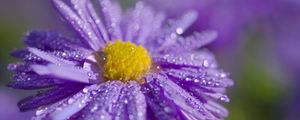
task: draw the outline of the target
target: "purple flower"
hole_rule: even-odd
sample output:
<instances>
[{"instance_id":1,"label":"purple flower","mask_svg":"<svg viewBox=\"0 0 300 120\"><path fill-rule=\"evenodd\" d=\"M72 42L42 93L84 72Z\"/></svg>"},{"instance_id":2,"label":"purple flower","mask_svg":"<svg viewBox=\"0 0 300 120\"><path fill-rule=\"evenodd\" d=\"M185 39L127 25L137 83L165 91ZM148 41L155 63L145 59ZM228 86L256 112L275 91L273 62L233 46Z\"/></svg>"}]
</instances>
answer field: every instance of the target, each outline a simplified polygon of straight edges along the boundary
<instances>
[{"instance_id":1,"label":"purple flower","mask_svg":"<svg viewBox=\"0 0 300 120\"><path fill-rule=\"evenodd\" d=\"M45 119L49 118L56 119L131 119L135 120L152 119L168 120L173 119L222 119L228 115L228 111L215 101L230 102L225 94L226 88L233 85L227 74L219 69L213 55L208 50L201 48L212 41L218 35L213 31L206 31L185 37L181 36L197 17L196 12L189 12L179 19L167 21L164 14L155 12L149 7L145 6L143 2L138 2L134 8L122 13L120 6L116 2L108 0L99 0L100 12L97 13L90 0L73 0L66 2L59 0L53 0L54 5L71 28L76 31L76 39L71 39L55 32L35 31L29 32L24 40L28 48L14 51L11 55L21 58L25 62L9 65L9 69L14 72L13 81L7 85L14 88L30 90L35 89L47 89L20 101L18 105L21 111L25 111L38 108L33 119Z\"/></svg>"}]
</instances>

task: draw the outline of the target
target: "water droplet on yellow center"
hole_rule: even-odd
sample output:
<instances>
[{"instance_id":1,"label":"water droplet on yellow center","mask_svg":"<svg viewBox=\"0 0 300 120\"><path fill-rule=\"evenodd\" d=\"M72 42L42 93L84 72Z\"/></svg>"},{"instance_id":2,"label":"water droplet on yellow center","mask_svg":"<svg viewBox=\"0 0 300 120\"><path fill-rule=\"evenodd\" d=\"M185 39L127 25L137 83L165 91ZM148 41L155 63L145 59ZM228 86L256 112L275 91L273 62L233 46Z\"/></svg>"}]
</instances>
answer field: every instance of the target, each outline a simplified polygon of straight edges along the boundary
<instances>
[{"instance_id":1,"label":"water droplet on yellow center","mask_svg":"<svg viewBox=\"0 0 300 120\"><path fill-rule=\"evenodd\" d=\"M141 46L138 46L130 42L125 42L118 40L117 41L109 43L107 45L104 49L104 54L106 55L106 59L105 59L103 75L106 79L111 80L120 80L124 82L127 82L131 80L135 80L141 82L141 78L150 70L151 66L151 59L146 49Z\"/></svg>"}]
</instances>

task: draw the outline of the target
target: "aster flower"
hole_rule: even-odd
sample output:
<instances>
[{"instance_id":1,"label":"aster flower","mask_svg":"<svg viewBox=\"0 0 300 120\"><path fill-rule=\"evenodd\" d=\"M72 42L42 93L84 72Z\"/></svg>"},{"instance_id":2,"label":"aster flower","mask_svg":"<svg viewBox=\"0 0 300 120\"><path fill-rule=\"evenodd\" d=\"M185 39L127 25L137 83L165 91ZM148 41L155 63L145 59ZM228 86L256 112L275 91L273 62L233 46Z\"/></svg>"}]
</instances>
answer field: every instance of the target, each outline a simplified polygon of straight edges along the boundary
<instances>
[{"instance_id":1,"label":"aster flower","mask_svg":"<svg viewBox=\"0 0 300 120\"><path fill-rule=\"evenodd\" d=\"M226 88L233 85L227 74L219 69L213 55L208 50L201 48L212 41L218 35L213 31L206 31L185 37L181 36L197 17L196 13L191 11L178 20L166 20L164 13L156 13L142 2L138 2L134 8L122 13L121 9L117 2L108 0L99 0L99 4L93 4L88 0L73 0L66 2L59 0L53 0L54 5L67 23L77 33L74 40L56 32L38 31L29 32L23 41L29 47L12 52L12 56L22 58L24 62L9 65L9 69L15 72L14 79L8 86L19 89L45 89L36 95L25 98L18 103L21 112L38 108L33 119L102 119L106 120L113 119L130 119L134 120L153 119L165 120L176 119L222 119L228 115L227 110L215 101L230 102L225 94ZM96 13L96 5L100 5L100 10Z\"/></svg>"}]
</instances>

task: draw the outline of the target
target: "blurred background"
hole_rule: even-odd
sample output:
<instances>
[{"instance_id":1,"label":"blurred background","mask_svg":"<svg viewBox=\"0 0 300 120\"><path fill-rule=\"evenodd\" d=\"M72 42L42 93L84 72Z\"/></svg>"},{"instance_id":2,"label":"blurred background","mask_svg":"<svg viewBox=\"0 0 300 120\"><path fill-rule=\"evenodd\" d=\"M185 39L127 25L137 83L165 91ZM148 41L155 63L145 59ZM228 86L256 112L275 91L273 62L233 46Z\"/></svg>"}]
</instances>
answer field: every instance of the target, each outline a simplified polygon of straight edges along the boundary
<instances>
[{"instance_id":1,"label":"blurred background","mask_svg":"<svg viewBox=\"0 0 300 120\"><path fill-rule=\"evenodd\" d=\"M229 109L230 113L228 120L300 120L300 74L298 73L300 70L300 0L144 0L156 10L166 12L170 18L176 18L180 16L185 12L189 10L196 10L199 14L198 20L186 34L190 34L191 31L216 30L219 32L219 38L209 46L209 49L215 53L220 65L223 69L231 74L231 78L235 81L235 86L229 89L230 103L224 105ZM65 27L58 15L52 7L49 1L33 0L0 0L0 73L1 77L0 82L0 120L21 120L29 119L33 112L20 113L17 107L17 101L24 97L33 93L35 91L25 91L6 88L5 84L10 81L11 75L6 69L8 64L18 61L8 55L13 49L22 47L22 37L28 31L37 29L66 31ZM122 0L122 4L125 8L132 5L133 0Z\"/></svg>"}]
</instances>

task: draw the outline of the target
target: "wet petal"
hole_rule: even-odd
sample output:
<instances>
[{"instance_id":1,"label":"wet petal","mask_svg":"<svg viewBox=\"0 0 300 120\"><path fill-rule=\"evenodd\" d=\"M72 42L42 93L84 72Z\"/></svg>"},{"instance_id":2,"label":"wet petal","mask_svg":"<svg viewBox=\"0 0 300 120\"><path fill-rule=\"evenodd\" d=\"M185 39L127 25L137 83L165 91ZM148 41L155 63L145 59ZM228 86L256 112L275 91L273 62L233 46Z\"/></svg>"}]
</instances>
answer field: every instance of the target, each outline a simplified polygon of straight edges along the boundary
<instances>
[{"instance_id":1,"label":"wet petal","mask_svg":"<svg viewBox=\"0 0 300 120\"><path fill-rule=\"evenodd\" d=\"M47 88L55 86L61 84L61 83L54 81L56 80L50 79L45 79L44 77L44 79L24 81L13 81L7 84L8 87L10 87L18 89L32 90L35 89Z\"/></svg>"},{"instance_id":2,"label":"wet petal","mask_svg":"<svg viewBox=\"0 0 300 120\"><path fill-rule=\"evenodd\" d=\"M75 64L74 62L65 60L55 56L42 51L35 48L33 48L29 47L28 50L30 52L38 56L39 58L49 62L52 63L59 65L67 64L71 65L75 65Z\"/></svg>"},{"instance_id":3,"label":"wet petal","mask_svg":"<svg viewBox=\"0 0 300 120\"><path fill-rule=\"evenodd\" d=\"M83 42L90 46L93 50L98 50L103 47L104 44L101 44L101 38L97 37L95 33L91 27L89 23L86 19L79 15L81 13L78 11L75 11L71 8L74 7L73 8L76 10L76 9L78 6L74 5L72 7L71 6L69 6L64 2L60 0L52 0L54 4L54 5L61 14L64 19L75 29L84 40ZM87 17L90 18L90 16ZM78 2L77 0L76 2Z\"/></svg>"},{"instance_id":4,"label":"wet petal","mask_svg":"<svg viewBox=\"0 0 300 120\"><path fill-rule=\"evenodd\" d=\"M139 45L141 45L145 44L150 36L154 36L152 34L156 32L160 29L161 25L164 20L164 15L160 14L155 14L151 8L146 6L145 5L143 2L138 2L133 10L128 12L128 16L125 16L129 19L127 21L130 23L126 23L126 33L125 40L133 41L135 43Z\"/></svg>"},{"instance_id":5,"label":"wet petal","mask_svg":"<svg viewBox=\"0 0 300 120\"><path fill-rule=\"evenodd\" d=\"M185 38L181 37L180 36L177 40L176 38L176 42L163 48L162 52L166 53L170 53L174 52L178 53L185 52L189 52L200 48L210 43L217 38L217 32L215 31L206 31L199 33L195 33L192 35ZM179 48L181 49L178 49Z\"/></svg>"},{"instance_id":6,"label":"wet petal","mask_svg":"<svg viewBox=\"0 0 300 120\"><path fill-rule=\"evenodd\" d=\"M202 51L198 51L183 53L178 54L172 53L156 56L153 57L153 61L157 64L163 67L170 68L190 67L197 68L208 68L206 67L212 68L216 68L217 66L217 62L216 62L214 57L209 51L205 50L200 50Z\"/></svg>"},{"instance_id":7,"label":"wet petal","mask_svg":"<svg viewBox=\"0 0 300 120\"><path fill-rule=\"evenodd\" d=\"M109 0L98 0L100 4L103 16L105 20L106 24L106 29L107 29L110 36L110 40L123 39L121 30L120 26L121 18L122 18L121 13L121 6L116 2Z\"/></svg>"},{"instance_id":8,"label":"wet petal","mask_svg":"<svg viewBox=\"0 0 300 120\"><path fill-rule=\"evenodd\" d=\"M118 118L134 120L146 120L146 103L144 94L141 91L140 84L135 82L130 82L127 86L122 89L120 99L119 97L118 103L124 107L121 107L122 110L117 111L117 116L114 116L114 118ZM118 115L126 113L124 117L123 118L118 116Z\"/></svg>"},{"instance_id":9,"label":"wet petal","mask_svg":"<svg viewBox=\"0 0 300 120\"><path fill-rule=\"evenodd\" d=\"M194 118L201 119L216 119L216 118L212 113L208 111L202 103L183 89L173 82L167 79L167 77L163 75L157 75L157 77L149 80L148 78L148 84L156 84L163 88L163 93L167 98L168 99L172 100L180 109L181 110L194 117Z\"/></svg>"},{"instance_id":10,"label":"wet petal","mask_svg":"<svg viewBox=\"0 0 300 120\"><path fill-rule=\"evenodd\" d=\"M233 85L232 80L228 78L228 75L222 71L217 70L213 69L195 69L184 68L180 69L167 69L164 71L163 72L170 78L172 78L182 84L186 84L198 87L214 87L212 88L229 87Z\"/></svg>"},{"instance_id":11,"label":"wet petal","mask_svg":"<svg viewBox=\"0 0 300 120\"><path fill-rule=\"evenodd\" d=\"M185 32L187 28L191 26L197 18L198 16L197 12L193 11L187 11L182 17L177 20L171 21L169 26L165 26L165 27L160 29L163 29L157 33L158 35L152 42L157 44L151 45L155 48L152 50L158 52L162 50L167 46L174 44L174 43L179 36Z\"/></svg>"},{"instance_id":12,"label":"wet petal","mask_svg":"<svg viewBox=\"0 0 300 120\"><path fill-rule=\"evenodd\" d=\"M111 81L113 82L108 82L98 85L95 86L95 90L89 91L91 94L91 102L82 110L78 113L78 115L72 117L76 117L76 119L89 119L93 120L98 119L109 120L113 118L119 110L123 110L118 106L121 104L118 100L120 96L121 91L125 84L119 81Z\"/></svg>"},{"instance_id":13,"label":"wet petal","mask_svg":"<svg viewBox=\"0 0 300 120\"><path fill-rule=\"evenodd\" d=\"M97 38L100 40L101 44L103 44L109 41L108 35L104 25L103 24L101 20L97 14L91 1L89 0L71 0L71 2L76 10L78 15L82 18L83 21L88 23L89 26L93 31Z\"/></svg>"},{"instance_id":14,"label":"wet petal","mask_svg":"<svg viewBox=\"0 0 300 120\"><path fill-rule=\"evenodd\" d=\"M29 47L33 47L39 49L49 51L53 51L57 50L61 51L68 50L75 50L76 47L73 47L80 45L79 42L68 38L58 33L50 31L40 31L36 30L34 31L28 32L25 38L24 39L24 43L26 43Z\"/></svg>"},{"instance_id":15,"label":"wet petal","mask_svg":"<svg viewBox=\"0 0 300 120\"><path fill-rule=\"evenodd\" d=\"M211 101L209 101L205 104L204 104L206 108L210 111L217 117L221 119L228 116L229 112L228 114L228 110L219 104Z\"/></svg>"},{"instance_id":16,"label":"wet petal","mask_svg":"<svg viewBox=\"0 0 300 120\"><path fill-rule=\"evenodd\" d=\"M22 100L18 103L18 105L21 111L25 111L36 108L41 106L50 104L58 101L73 94L77 92L83 88L83 85L77 84L70 84L58 87L57 87L47 91L47 92L36 94L38 95L30 96Z\"/></svg>"},{"instance_id":17,"label":"wet petal","mask_svg":"<svg viewBox=\"0 0 300 120\"><path fill-rule=\"evenodd\" d=\"M55 78L59 78L65 80L75 81L76 82L89 83L90 79L92 80L97 79L97 74L93 74L93 72L91 71L87 71L81 68L77 68L73 66L61 66L53 64L50 64L46 65L31 65L31 67L33 70L35 72L40 75L51 76Z\"/></svg>"},{"instance_id":18,"label":"wet petal","mask_svg":"<svg viewBox=\"0 0 300 120\"><path fill-rule=\"evenodd\" d=\"M111 81L113 82L109 82L102 84L104 85L99 85L102 87L97 88L97 91L92 92L92 96L93 98L91 102L81 111L76 114L78 115L74 115L73 118L80 119L93 119L91 120L98 119L108 120L111 119L122 119L141 120L145 120L146 118L146 102L144 96L140 90L140 87L138 83L132 82L127 85L118 81Z\"/></svg>"},{"instance_id":19,"label":"wet petal","mask_svg":"<svg viewBox=\"0 0 300 120\"><path fill-rule=\"evenodd\" d=\"M95 91L95 88L97 88L97 85L92 85L94 86L87 86L83 89L81 88L82 91L78 92L74 95L57 102L49 106L47 106L39 108L40 109L36 111L36 115L33 118L33 120L40 120L47 119L60 120L67 119L69 118L77 112L78 112L84 108L91 100L91 91Z\"/></svg>"},{"instance_id":20,"label":"wet petal","mask_svg":"<svg viewBox=\"0 0 300 120\"><path fill-rule=\"evenodd\" d=\"M146 84L143 87L143 91L145 94L147 104L150 109L148 109L149 114L154 114L153 119L162 120L185 119L185 118L180 109L172 99L169 99L164 93L164 88L163 88L153 80L158 78L155 76L147 76L146 80L150 82Z\"/></svg>"}]
</instances>

